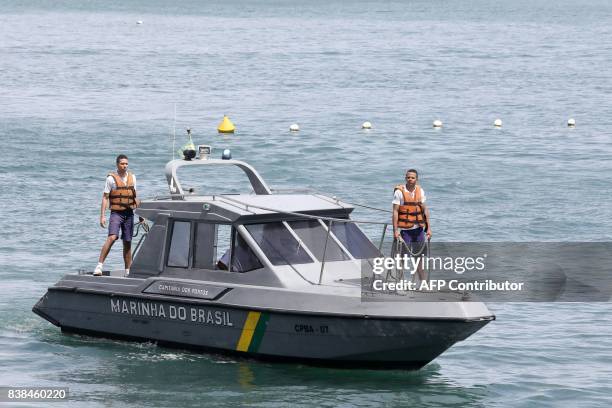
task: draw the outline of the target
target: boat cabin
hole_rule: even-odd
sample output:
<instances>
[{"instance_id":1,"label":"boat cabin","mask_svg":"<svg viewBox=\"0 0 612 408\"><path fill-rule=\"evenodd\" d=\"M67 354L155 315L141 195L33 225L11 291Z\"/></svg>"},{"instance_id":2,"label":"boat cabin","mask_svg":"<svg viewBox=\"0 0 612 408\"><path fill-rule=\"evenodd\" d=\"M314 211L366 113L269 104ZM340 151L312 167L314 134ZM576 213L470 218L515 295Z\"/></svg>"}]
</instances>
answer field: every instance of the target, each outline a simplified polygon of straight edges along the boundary
<instances>
[{"instance_id":1,"label":"boat cabin","mask_svg":"<svg viewBox=\"0 0 612 408\"><path fill-rule=\"evenodd\" d=\"M354 208L348 204L334 198L314 193L274 194L253 167L241 161L206 159L202 160L173 160L166 165L166 174L170 195L142 202L136 213L153 223L145 238L136 248L130 274L131 278L147 278L156 276L213 281L233 281L244 284L284 287L299 287L322 284L336 284L343 280L360 278L362 260L380 256L380 252L355 223L345 222ZM247 175L254 194L228 194L210 195L192 194L184 188L177 175L177 169L186 166L204 168L208 166L237 166Z\"/></svg>"}]
</instances>

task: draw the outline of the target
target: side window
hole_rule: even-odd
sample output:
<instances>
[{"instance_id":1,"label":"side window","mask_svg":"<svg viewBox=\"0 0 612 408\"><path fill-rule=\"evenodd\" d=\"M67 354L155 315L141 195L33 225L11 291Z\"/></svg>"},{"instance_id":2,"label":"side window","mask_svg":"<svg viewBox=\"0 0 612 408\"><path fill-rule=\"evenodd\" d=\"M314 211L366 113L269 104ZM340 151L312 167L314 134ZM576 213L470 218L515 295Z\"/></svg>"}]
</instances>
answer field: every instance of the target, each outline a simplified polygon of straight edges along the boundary
<instances>
[{"instance_id":1,"label":"side window","mask_svg":"<svg viewBox=\"0 0 612 408\"><path fill-rule=\"evenodd\" d=\"M246 272L257 269L262 268L263 266L255 254L248 245L246 241L242 237L238 231L235 231L234 249L232 256L232 272Z\"/></svg>"},{"instance_id":2,"label":"side window","mask_svg":"<svg viewBox=\"0 0 612 408\"><path fill-rule=\"evenodd\" d=\"M196 224L193 268L210 269L215 269L216 261L216 248L217 226L216 224L198 222Z\"/></svg>"},{"instance_id":3,"label":"side window","mask_svg":"<svg viewBox=\"0 0 612 408\"><path fill-rule=\"evenodd\" d=\"M221 224L217 226L217 232L214 251L216 254L215 269L228 270L228 266L230 261L230 250L231 238L232 226L230 225Z\"/></svg>"},{"instance_id":4,"label":"side window","mask_svg":"<svg viewBox=\"0 0 612 408\"><path fill-rule=\"evenodd\" d=\"M191 230L191 223L183 221L175 221L173 224L172 234L169 252L167 262L167 266L172 267L176 267L187 268L189 265L189 254Z\"/></svg>"}]
</instances>

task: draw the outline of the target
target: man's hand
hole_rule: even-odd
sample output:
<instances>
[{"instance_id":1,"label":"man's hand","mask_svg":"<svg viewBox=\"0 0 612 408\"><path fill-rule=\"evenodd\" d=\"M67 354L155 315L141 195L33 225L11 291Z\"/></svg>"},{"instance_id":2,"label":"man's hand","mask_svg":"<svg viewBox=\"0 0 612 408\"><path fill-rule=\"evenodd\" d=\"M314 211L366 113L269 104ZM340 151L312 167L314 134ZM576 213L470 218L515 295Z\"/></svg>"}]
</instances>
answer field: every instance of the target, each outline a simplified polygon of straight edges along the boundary
<instances>
[{"instance_id":1,"label":"man's hand","mask_svg":"<svg viewBox=\"0 0 612 408\"><path fill-rule=\"evenodd\" d=\"M432 234L432 233L430 229L428 229L426 235L428 240L431 240Z\"/></svg>"},{"instance_id":2,"label":"man's hand","mask_svg":"<svg viewBox=\"0 0 612 408\"><path fill-rule=\"evenodd\" d=\"M400 233L398 229L395 229L394 232L394 238L397 239L400 237Z\"/></svg>"},{"instance_id":3,"label":"man's hand","mask_svg":"<svg viewBox=\"0 0 612 408\"><path fill-rule=\"evenodd\" d=\"M100 222L99 222L101 227L104 228L106 227L106 221L105 216L101 216L100 218Z\"/></svg>"}]
</instances>

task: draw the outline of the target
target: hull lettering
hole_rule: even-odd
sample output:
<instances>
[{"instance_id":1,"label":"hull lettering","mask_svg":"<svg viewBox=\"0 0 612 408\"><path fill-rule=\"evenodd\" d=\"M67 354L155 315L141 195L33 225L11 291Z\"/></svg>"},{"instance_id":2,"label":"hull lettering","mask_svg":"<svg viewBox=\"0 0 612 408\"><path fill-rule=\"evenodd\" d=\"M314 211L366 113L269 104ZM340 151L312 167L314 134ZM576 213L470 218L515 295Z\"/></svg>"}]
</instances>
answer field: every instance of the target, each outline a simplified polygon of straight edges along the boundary
<instances>
[{"instance_id":1,"label":"hull lettering","mask_svg":"<svg viewBox=\"0 0 612 408\"><path fill-rule=\"evenodd\" d=\"M232 327L233 325L231 312L226 311L211 309L195 306L181 306L169 305L165 307L162 303L134 300L129 300L110 298L110 308L112 313L155 318L167 318L172 320L187 321L206 325L210 325Z\"/></svg>"}]
</instances>

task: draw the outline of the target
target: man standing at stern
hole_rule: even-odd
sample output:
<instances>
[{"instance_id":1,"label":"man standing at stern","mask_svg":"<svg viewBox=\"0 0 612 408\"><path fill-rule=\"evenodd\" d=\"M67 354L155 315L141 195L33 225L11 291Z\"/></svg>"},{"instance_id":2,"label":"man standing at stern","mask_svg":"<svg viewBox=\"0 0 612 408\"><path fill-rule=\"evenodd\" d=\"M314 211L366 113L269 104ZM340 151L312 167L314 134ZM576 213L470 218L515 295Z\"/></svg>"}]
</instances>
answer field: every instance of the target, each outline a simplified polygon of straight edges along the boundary
<instances>
[{"instance_id":1,"label":"man standing at stern","mask_svg":"<svg viewBox=\"0 0 612 408\"><path fill-rule=\"evenodd\" d=\"M128 167L128 156L121 154L116 157L116 163L117 171L109 173L106 179L106 183L102 198L100 218L100 227L106 228L106 209L110 207L111 212L109 221L108 232L108 236L103 246L100 254L99 261L94 271L93 275L98 276L102 275L103 264L112 246L119 236L119 232L121 229L121 238L123 242L123 255L126 272L128 276L132 260L131 247L131 243L133 232L134 218L134 214L133 210L138 207L139 201L136 197L136 179L135 175L127 171Z\"/></svg>"}]
</instances>

